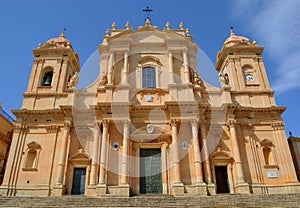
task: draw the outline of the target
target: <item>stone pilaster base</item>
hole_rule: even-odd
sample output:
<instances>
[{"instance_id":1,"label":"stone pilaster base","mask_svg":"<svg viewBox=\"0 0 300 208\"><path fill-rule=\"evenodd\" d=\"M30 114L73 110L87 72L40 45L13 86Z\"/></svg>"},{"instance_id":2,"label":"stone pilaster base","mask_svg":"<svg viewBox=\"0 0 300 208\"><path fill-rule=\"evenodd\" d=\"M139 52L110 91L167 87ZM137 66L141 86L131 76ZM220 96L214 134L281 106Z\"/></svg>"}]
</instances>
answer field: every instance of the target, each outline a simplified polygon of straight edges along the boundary
<instances>
[{"instance_id":1,"label":"stone pilaster base","mask_svg":"<svg viewBox=\"0 0 300 208\"><path fill-rule=\"evenodd\" d=\"M121 197L129 197L130 195L130 188L129 184L123 184L125 185L121 185L117 188L119 189L118 191L118 195Z\"/></svg>"},{"instance_id":2,"label":"stone pilaster base","mask_svg":"<svg viewBox=\"0 0 300 208\"><path fill-rule=\"evenodd\" d=\"M207 196L207 188L205 183L198 183L200 184L196 184L196 194L199 195Z\"/></svg>"},{"instance_id":3,"label":"stone pilaster base","mask_svg":"<svg viewBox=\"0 0 300 208\"><path fill-rule=\"evenodd\" d=\"M98 184L96 187L96 195L100 197L105 197L107 192L107 189L106 184Z\"/></svg>"},{"instance_id":4,"label":"stone pilaster base","mask_svg":"<svg viewBox=\"0 0 300 208\"><path fill-rule=\"evenodd\" d=\"M55 185L52 190L51 195L52 196L62 196L64 193L64 186L62 185Z\"/></svg>"},{"instance_id":5,"label":"stone pilaster base","mask_svg":"<svg viewBox=\"0 0 300 208\"><path fill-rule=\"evenodd\" d=\"M216 191L215 184L211 183L212 184L207 184L207 194L210 195L216 195Z\"/></svg>"},{"instance_id":6,"label":"stone pilaster base","mask_svg":"<svg viewBox=\"0 0 300 208\"><path fill-rule=\"evenodd\" d=\"M2 185L1 187L0 185L0 196L10 196L8 190L8 186L6 186Z\"/></svg>"},{"instance_id":7,"label":"stone pilaster base","mask_svg":"<svg viewBox=\"0 0 300 208\"><path fill-rule=\"evenodd\" d=\"M300 193L300 183L298 182L293 183L287 184L287 193Z\"/></svg>"},{"instance_id":8,"label":"stone pilaster base","mask_svg":"<svg viewBox=\"0 0 300 208\"><path fill-rule=\"evenodd\" d=\"M235 187L236 193L245 194L250 194L250 191L249 184L245 183L239 183L241 184L237 184Z\"/></svg>"},{"instance_id":9,"label":"stone pilaster base","mask_svg":"<svg viewBox=\"0 0 300 208\"><path fill-rule=\"evenodd\" d=\"M97 194L96 195L96 190L97 186L95 185L89 185L86 189L86 191L85 195L88 196L96 196Z\"/></svg>"},{"instance_id":10,"label":"stone pilaster base","mask_svg":"<svg viewBox=\"0 0 300 208\"><path fill-rule=\"evenodd\" d=\"M184 194L184 185L181 183L177 183L179 184L174 184L172 187L172 192L174 196L183 196Z\"/></svg>"}]
</instances>

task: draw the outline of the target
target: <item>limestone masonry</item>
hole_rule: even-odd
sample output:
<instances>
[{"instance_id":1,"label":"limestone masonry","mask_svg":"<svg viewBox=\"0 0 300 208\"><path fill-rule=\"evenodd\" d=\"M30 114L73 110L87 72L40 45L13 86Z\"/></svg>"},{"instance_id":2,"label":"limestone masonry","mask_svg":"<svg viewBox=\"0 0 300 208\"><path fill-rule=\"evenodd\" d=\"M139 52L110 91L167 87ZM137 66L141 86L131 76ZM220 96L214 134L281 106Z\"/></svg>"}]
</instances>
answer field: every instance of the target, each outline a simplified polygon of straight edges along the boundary
<instances>
[{"instance_id":1,"label":"limestone masonry","mask_svg":"<svg viewBox=\"0 0 300 208\"><path fill-rule=\"evenodd\" d=\"M127 197L140 194L162 194L178 196L189 195L214 195L220 193L262 194L273 193L300 193L300 188L288 144L281 115L287 107L277 106L274 99L274 92L270 87L262 56L264 48L245 37L238 36L232 31L217 55L216 69L219 73L221 88L211 86L198 76L196 55L199 47L194 43L189 30L181 23L178 29L171 29L169 22L164 29L160 30L147 19L144 25L135 30L127 23L124 29L117 29L115 22L107 32L98 48L100 59L100 74L91 85L84 89L75 89L80 76L79 57L63 33L59 37L50 39L33 50L34 59L28 85L21 109L13 110L16 118L12 143L3 182L0 188L0 196L57 196L75 194L100 197L111 196Z\"/></svg>"}]
</instances>

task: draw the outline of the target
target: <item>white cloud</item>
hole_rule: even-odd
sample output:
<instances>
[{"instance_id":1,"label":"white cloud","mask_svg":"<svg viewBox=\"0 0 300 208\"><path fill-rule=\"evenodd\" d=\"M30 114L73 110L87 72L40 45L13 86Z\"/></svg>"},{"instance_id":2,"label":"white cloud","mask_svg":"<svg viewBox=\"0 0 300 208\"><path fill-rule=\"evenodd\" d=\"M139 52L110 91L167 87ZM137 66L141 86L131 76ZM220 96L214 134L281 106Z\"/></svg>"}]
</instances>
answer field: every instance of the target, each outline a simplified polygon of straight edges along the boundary
<instances>
[{"instance_id":1,"label":"white cloud","mask_svg":"<svg viewBox=\"0 0 300 208\"><path fill-rule=\"evenodd\" d=\"M271 70L274 71L277 78L273 81L273 89L282 92L294 88L300 88L300 82L298 81L300 77L300 64L299 66L300 58L300 18L299 14L300 8L300 0L288 0L284 1L272 0L256 1L244 0L236 0L232 1L236 16L236 18L242 20L244 24L250 24L250 30L260 45L264 45L267 49L266 52L270 54L273 62L279 67Z\"/></svg>"}]
</instances>

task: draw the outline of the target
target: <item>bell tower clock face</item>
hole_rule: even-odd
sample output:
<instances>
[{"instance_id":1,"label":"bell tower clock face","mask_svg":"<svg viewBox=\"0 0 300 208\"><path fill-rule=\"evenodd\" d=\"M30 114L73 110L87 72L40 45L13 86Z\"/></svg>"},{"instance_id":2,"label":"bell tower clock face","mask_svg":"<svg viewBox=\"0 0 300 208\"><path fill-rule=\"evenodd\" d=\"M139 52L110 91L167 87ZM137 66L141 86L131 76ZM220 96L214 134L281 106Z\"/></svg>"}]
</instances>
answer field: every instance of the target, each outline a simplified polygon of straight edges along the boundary
<instances>
[{"instance_id":1,"label":"bell tower clock face","mask_svg":"<svg viewBox=\"0 0 300 208\"><path fill-rule=\"evenodd\" d=\"M252 74L246 74L245 77L246 81L251 82L255 81L254 80L254 78Z\"/></svg>"}]
</instances>

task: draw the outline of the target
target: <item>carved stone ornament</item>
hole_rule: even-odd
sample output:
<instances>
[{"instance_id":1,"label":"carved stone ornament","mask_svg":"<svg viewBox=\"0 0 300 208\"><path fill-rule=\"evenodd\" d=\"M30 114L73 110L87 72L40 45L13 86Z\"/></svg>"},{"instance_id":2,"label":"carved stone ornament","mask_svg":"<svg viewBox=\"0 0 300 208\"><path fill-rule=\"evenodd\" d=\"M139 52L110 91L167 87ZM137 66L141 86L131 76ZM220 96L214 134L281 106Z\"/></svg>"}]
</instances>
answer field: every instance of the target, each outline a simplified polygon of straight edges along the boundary
<instances>
[{"instance_id":1,"label":"carved stone ornament","mask_svg":"<svg viewBox=\"0 0 300 208\"><path fill-rule=\"evenodd\" d=\"M68 88L74 88L78 82L79 81L79 77L77 72L75 72L75 73L70 79L69 83L68 84Z\"/></svg>"},{"instance_id":2,"label":"carved stone ornament","mask_svg":"<svg viewBox=\"0 0 300 208\"><path fill-rule=\"evenodd\" d=\"M146 130L147 128L147 133L149 134L153 134L154 132L154 126L152 124L148 124Z\"/></svg>"},{"instance_id":3,"label":"carved stone ornament","mask_svg":"<svg viewBox=\"0 0 300 208\"><path fill-rule=\"evenodd\" d=\"M223 74L224 73L220 73L219 76L219 80L221 84L222 87L228 87L229 85L229 77L227 73Z\"/></svg>"},{"instance_id":4,"label":"carved stone ornament","mask_svg":"<svg viewBox=\"0 0 300 208\"><path fill-rule=\"evenodd\" d=\"M105 71L101 74L100 79L99 86L103 86L107 84L108 82L107 76Z\"/></svg>"},{"instance_id":5,"label":"carved stone ornament","mask_svg":"<svg viewBox=\"0 0 300 208\"><path fill-rule=\"evenodd\" d=\"M194 69L193 71L193 84L197 85L202 86L203 83L200 77L196 71Z\"/></svg>"}]
</instances>

